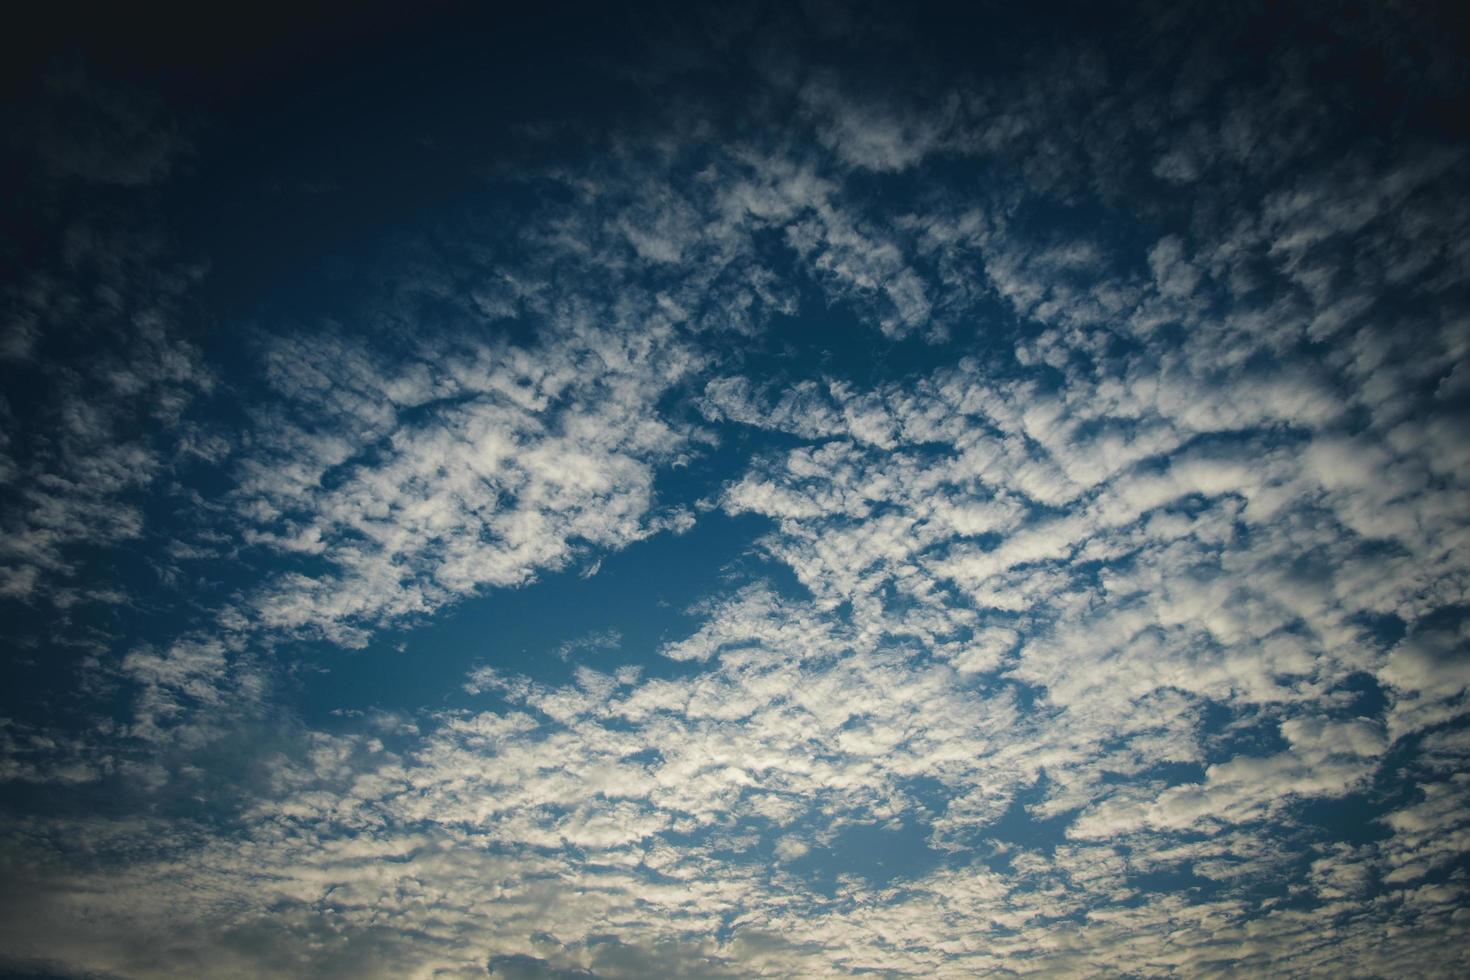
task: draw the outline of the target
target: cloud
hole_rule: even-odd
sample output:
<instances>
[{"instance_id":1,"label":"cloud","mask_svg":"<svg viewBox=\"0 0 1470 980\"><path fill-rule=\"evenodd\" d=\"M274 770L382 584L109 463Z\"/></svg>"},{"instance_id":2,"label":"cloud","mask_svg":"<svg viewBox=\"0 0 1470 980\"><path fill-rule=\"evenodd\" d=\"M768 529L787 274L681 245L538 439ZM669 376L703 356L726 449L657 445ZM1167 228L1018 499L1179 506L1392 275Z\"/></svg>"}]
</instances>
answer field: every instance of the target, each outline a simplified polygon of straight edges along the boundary
<instances>
[{"instance_id":1,"label":"cloud","mask_svg":"<svg viewBox=\"0 0 1470 980\"><path fill-rule=\"evenodd\" d=\"M377 626L425 614L485 587L522 586L543 570L560 570L588 548L619 548L682 520L677 514L657 515L653 489L655 468L672 463L688 446L689 433L666 423L652 407L696 363L669 330L651 329L637 337L575 327L535 348L477 346L394 370L379 367L365 351L339 348L326 357L283 356L277 381L292 411L264 418L259 441L266 452L247 462L235 505L248 520L247 540L286 555L299 554L327 563L327 573L288 573L264 585L250 600L248 614L267 630L321 635L351 646Z\"/></svg>"},{"instance_id":2,"label":"cloud","mask_svg":"<svg viewBox=\"0 0 1470 980\"><path fill-rule=\"evenodd\" d=\"M38 156L60 177L128 187L156 184L168 178L175 165L193 149L182 128L149 93L96 79L81 62L74 62L54 66L46 75L40 108L25 134Z\"/></svg>"},{"instance_id":3,"label":"cloud","mask_svg":"<svg viewBox=\"0 0 1470 980\"><path fill-rule=\"evenodd\" d=\"M131 226L104 212L72 216L59 240L4 284L12 330L4 344L8 400L0 405L0 491L5 503L0 551L0 596L30 603L89 596L101 601L124 591L120 582L94 581L82 592L72 582L86 555L145 535L145 504L160 477L205 434L184 419L188 407L211 392L215 376L181 322L202 270L182 260L146 222Z\"/></svg>"},{"instance_id":4,"label":"cloud","mask_svg":"<svg viewBox=\"0 0 1470 980\"><path fill-rule=\"evenodd\" d=\"M1100 50L1066 48L1039 68L933 100L863 96L835 73L764 79L761 92L800 111L728 138L620 137L591 163L537 176L556 189L500 250L480 242L401 276L370 327L257 334L263 385L217 460L223 485L194 551L262 565L178 636L130 645L115 664L131 698L116 737L65 742L21 721L0 727L6 778L64 788L120 777L144 783L149 815L36 817L10 828L0 947L23 961L129 974L635 976L639 975L1433 973L1462 965L1465 833L1465 533L1463 156L1416 143L1336 154L1292 78L1238 82L1215 67L1147 62L1172 82L1151 94ZM270 670L310 669L309 639L353 648L495 589L522 588L692 522L695 502L712 520L759 527L755 552L641 663L613 624L545 648L558 656L524 673L491 659L443 684L471 697L407 716L343 710L330 729L296 720L253 749L225 814L178 804L264 712ZM133 499L165 472L169 447L118 433L149 404L173 434L210 374L160 317L134 316L121 345L139 356L86 359L42 444L8 427L3 472L20 508L8 589L28 599L68 572L73 543L131 540L148 526ZM783 347L782 316L842 314L895 359L858 372ZM667 476L715 459L730 468L680 491ZM61 301L39 286L20 292L37 318ZM76 261L103 263L79 232ZM118 281L152 283L142 263Z\"/></svg>"}]
</instances>

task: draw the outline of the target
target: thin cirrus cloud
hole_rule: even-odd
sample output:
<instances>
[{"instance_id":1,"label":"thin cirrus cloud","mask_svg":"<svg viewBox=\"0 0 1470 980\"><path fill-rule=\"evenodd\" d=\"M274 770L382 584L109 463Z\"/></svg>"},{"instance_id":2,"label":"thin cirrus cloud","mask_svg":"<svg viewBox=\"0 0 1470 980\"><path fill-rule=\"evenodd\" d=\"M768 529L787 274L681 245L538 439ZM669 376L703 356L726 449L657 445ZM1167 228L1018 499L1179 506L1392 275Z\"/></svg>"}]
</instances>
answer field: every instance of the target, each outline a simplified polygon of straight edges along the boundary
<instances>
[{"instance_id":1,"label":"thin cirrus cloud","mask_svg":"<svg viewBox=\"0 0 1470 980\"><path fill-rule=\"evenodd\" d=\"M1137 65L1089 43L993 74L922 72L883 95L839 62L815 68L776 44L737 76L759 99L726 106L678 66L633 76L661 110L527 173L493 176L501 228L459 215L372 260L395 269L356 307L361 326L243 326L249 366L224 364L177 326L204 279L157 274L165 249L109 267L106 317L76 319L111 340L80 355L49 348L59 272L27 279L7 356L65 381L49 399L5 402L6 600L34 609L104 610L128 625L94 628L77 612L51 632L88 638L62 687L98 706L62 722L13 710L0 727L1 779L65 806L8 807L0 963L87 975L630 976L1357 973L1449 976L1463 966L1467 528L1465 149L1425 128L1392 145L1344 136L1345 108L1323 95L1296 55L1255 72L1156 52ZM129 164L120 194L155 194L178 129L145 127L139 100L96 97ZM107 576L83 555L128 547L146 555L157 585ZM854 16L802 29L861 51L875 22ZM362 693L372 670L427 683L434 699ZM98 183L98 165L60 167L53 140L34 152L57 181ZM703 43L723 52L749 26L713 17ZM699 581L694 602L664 601L681 580ZM490 624L466 650L460 623Z\"/></svg>"}]
</instances>

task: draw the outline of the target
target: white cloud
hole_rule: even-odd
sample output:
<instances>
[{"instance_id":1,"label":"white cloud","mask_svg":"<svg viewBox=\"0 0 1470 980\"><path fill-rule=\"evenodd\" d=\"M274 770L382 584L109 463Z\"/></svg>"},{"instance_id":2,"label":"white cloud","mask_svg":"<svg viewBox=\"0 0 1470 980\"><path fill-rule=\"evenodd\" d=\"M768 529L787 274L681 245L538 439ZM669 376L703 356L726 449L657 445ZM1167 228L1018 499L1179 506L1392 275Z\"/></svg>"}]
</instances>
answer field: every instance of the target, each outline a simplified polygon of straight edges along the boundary
<instances>
[{"instance_id":1,"label":"white cloud","mask_svg":"<svg viewBox=\"0 0 1470 980\"><path fill-rule=\"evenodd\" d=\"M263 352L274 398L255 410L228 499L239 546L283 566L218 614L220 632L130 648L119 669L136 687L128 735L187 752L190 712L208 719L260 699L248 649L308 636L350 646L492 588L518 587L692 520L655 491L659 474L746 428L768 440L710 500L728 514L766 519L760 552L796 575L798 589L747 580L689 610L700 624L661 648L674 670L620 662L612 632L588 633L546 653L599 651L557 684L486 664L460 681L477 708L283 734L230 832L94 818L51 823L55 852L117 855L109 870L22 842L0 939L15 956L47 958L67 936L67 969L187 976L207 950L220 972L403 976L540 970L618 975L879 972L896 975L1425 972L1452 967L1463 907L1466 529L1462 387L1464 210L1448 192L1462 158L1408 147L1319 166L1259 91L1230 92L1198 127L1172 128L1201 102L1114 101L1100 54L1065 50L1053 66L926 110L862 99L823 75L788 87L820 149L774 136L616 150L589 170L554 174L567 198L521 240L525 266L420 276L411 289L472 311L471 324L520 316L544 329L523 345L460 334L388 356L369 338L274 339ZM937 340L966 317L985 323L968 358L889 381L749 379L733 355L808 287L886 337ZM137 515L113 500L162 466L156 449L109 441L111 409L82 400L64 420L86 452L0 473L51 490L83 472L106 492L32 496L9 590L26 594L65 557L54 523L138 534ZM15 723L3 728L8 778L79 784L142 771ZM1214 200L1161 198L1122 236L1069 228L1081 188L1106 206L1132 179L1220 189ZM159 342L163 375L114 364L106 373L118 398L164 390L173 407L201 384L186 346ZM882 875L842 871L854 830L922 838L932 859ZM1317 801L1378 807L1383 840L1325 843L1297 821ZM983 201L952 192L926 164L941 152L1020 172ZM899 212L866 182L898 174L936 180ZM1041 235L1026 207L1038 189L1060 216ZM1413 789L1387 804L1366 791L1387 774Z\"/></svg>"},{"instance_id":2,"label":"white cloud","mask_svg":"<svg viewBox=\"0 0 1470 980\"><path fill-rule=\"evenodd\" d=\"M264 586L250 601L249 612L267 629L318 634L351 645L380 624L426 613L487 586L521 586L542 571L563 568L585 549L619 548L667 526L682 527L680 515L661 516L652 492L655 468L674 461L687 445L688 433L665 423L652 407L694 364L686 348L667 331L651 329L636 337L574 327L532 349L477 347L392 370L378 366L364 350L339 348L311 360L288 354L278 360L290 368L278 381L302 411L318 411L325 422L345 415L352 423L323 441L299 423L267 418L262 435L273 455L249 465L238 496L240 511L263 519L249 540L287 553L304 552L328 562L326 573L292 573Z\"/></svg>"}]
</instances>

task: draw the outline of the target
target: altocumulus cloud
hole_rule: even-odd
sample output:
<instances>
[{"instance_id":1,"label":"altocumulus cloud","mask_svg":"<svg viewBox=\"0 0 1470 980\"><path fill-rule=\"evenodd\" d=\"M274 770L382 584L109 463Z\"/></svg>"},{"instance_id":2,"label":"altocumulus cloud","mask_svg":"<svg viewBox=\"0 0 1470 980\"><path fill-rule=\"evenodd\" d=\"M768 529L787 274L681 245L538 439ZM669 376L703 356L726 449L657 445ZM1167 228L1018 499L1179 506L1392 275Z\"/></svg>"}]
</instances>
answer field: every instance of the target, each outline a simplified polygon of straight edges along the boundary
<instances>
[{"instance_id":1,"label":"altocumulus cloud","mask_svg":"<svg viewBox=\"0 0 1470 980\"><path fill-rule=\"evenodd\" d=\"M533 66L553 27L434 14L412 30L364 29L329 66L292 68L230 48L219 87L309 92L300 109L186 91L174 73L47 63L14 96L13 169L25 186L0 348L0 592L10 623L0 725L1 967L80 976L492 976L1459 975L1465 971L1470 830L1470 378L1470 147L1464 129L1463 37L1446 13L1378 8L1117 11L1053 31L1046 16L816 5L658 16L630 27L578 10L597 40ZM469 40L511 30L526 47L488 65ZM545 87L513 105L481 97L510 77ZM197 214L238 217L243 243ZM326 77L345 70L362 89L350 99ZM320 147L301 133L335 118Z\"/></svg>"}]
</instances>

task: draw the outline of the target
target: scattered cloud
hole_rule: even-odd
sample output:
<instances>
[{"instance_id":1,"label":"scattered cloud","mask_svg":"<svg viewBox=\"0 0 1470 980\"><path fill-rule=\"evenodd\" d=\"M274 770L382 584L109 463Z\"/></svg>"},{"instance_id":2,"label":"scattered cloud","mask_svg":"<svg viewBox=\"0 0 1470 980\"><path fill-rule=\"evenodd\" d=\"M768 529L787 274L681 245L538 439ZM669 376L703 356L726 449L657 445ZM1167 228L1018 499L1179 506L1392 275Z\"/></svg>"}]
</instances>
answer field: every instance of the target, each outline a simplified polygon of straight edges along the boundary
<instances>
[{"instance_id":1,"label":"scattered cloud","mask_svg":"<svg viewBox=\"0 0 1470 980\"><path fill-rule=\"evenodd\" d=\"M84 674L112 699L76 731L0 719L0 779L56 795L127 783L148 805L6 818L0 951L30 968L150 975L434 976L1175 974L1447 974L1464 965L1470 544L1464 360L1470 348L1463 149L1427 138L1342 146L1298 59L1248 77L1209 59L1160 54L1137 66L1098 46L1062 47L1026 70L887 89L765 55L737 126L670 105L671 121L615 134L597 153L498 181L526 197L509 230L427 233L391 249L397 275L362 303L365 325L252 330L253 360L224 379L180 325L199 274L153 238L80 218L50 265L8 287L7 365L36 372L53 390L0 403L0 488L6 502L0 593L25 608L138 601L82 575L84 550L159 543L170 594L194 596L193 616L99 644ZM388 631L415 631L493 591L601 584L619 553L708 528L754 530L747 551L701 599L628 643L647 623L542 624L545 658L518 668L489 642L448 669L430 705L335 705L326 725L291 712L291 685L310 670L341 669ZM57 89L101 117L103 135L37 144L56 176L136 190L164 181L184 144L141 97L98 95L68 74ZM227 438L196 409L226 384L235 422ZM416 637L400 659L443 672ZM87 348L75 358L51 349L67 329ZM190 514L158 530L159 500ZM104 168L98 146L130 147Z\"/></svg>"}]
</instances>

